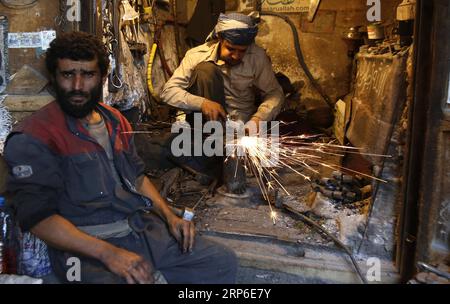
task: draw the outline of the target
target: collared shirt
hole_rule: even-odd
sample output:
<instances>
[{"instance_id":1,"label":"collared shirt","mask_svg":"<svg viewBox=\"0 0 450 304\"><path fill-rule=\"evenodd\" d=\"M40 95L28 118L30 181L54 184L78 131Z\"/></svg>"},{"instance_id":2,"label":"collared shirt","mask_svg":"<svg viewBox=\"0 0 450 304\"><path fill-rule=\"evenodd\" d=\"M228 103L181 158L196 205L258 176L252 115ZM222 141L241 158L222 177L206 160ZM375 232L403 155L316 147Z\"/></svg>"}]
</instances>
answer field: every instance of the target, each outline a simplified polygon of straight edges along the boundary
<instances>
[{"instance_id":1,"label":"collared shirt","mask_svg":"<svg viewBox=\"0 0 450 304\"><path fill-rule=\"evenodd\" d=\"M273 120L280 111L284 100L284 95L282 90L275 77L270 60L265 51L260 47L255 44L249 46L242 60L238 65L230 66L218 59L219 47L219 42L209 42L189 50L180 65L175 71L173 75L165 85L161 94L162 100L172 106L187 110L200 111L204 97L193 95L187 91L192 73L195 67L200 63L206 61L212 62L219 66L223 75L225 92L226 108L227 113L245 122L251 118L256 117L264 121ZM262 102L258 108L255 104L255 87L261 92Z\"/></svg>"}]
</instances>

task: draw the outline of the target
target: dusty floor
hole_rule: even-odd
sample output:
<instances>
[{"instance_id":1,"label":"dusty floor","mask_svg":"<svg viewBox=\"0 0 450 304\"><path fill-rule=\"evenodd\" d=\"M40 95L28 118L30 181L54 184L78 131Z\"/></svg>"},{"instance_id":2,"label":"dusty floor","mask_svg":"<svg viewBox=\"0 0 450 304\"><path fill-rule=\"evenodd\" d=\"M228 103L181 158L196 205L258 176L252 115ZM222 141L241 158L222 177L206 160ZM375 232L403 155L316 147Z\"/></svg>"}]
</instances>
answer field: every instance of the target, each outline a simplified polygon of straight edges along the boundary
<instances>
[{"instance_id":1,"label":"dusty floor","mask_svg":"<svg viewBox=\"0 0 450 304\"><path fill-rule=\"evenodd\" d=\"M137 145L146 162L154 165L149 173L156 185L163 190L168 201L171 205L181 208L185 207L194 208L196 226L199 233L209 236L217 237L231 244L234 240L245 238L244 245L237 244L235 250L243 249L241 258L245 261L245 256L253 251L258 251L256 243L262 240L269 243L264 250L275 253L281 249L269 242L281 242L289 254L301 257L305 255L303 247L328 249L340 251L332 240L316 229L306 224L293 214L283 209L279 209L265 200L254 176L247 175L247 191L245 195L228 195L222 191L219 183L211 195L207 186L201 185L193 175L185 170L176 167L164 159L167 153L165 145L168 134L157 130L147 134L140 134L136 137ZM284 204L314 220L346 245L355 253L362 239L362 234L367 218L370 198L350 203L328 198L314 191L311 183L290 170L281 170L282 183L286 191L279 191L277 195L277 206ZM263 269L256 263L242 263L239 270L238 281L242 283L302 283L327 282L327 277L311 277L307 278L297 274L278 271L277 266L272 269ZM330 177L333 169L316 167L320 173L315 177ZM339 164L341 159L335 156L328 156L327 163ZM353 271L351 265L344 259L345 267ZM273 210L277 215L275 221L271 216ZM251 257L246 260L259 259L258 257ZM254 242L255 248L251 248Z\"/></svg>"},{"instance_id":2,"label":"dusty floor","mask_svg":"<svg viewBox=\"0 0 450 304\"><path fill-rule=\"evenodd\" d=\"M263 198L254 178L247 178L247 197L228 197L216 191L214 196L200 201L207 187L202 186L194 180L189 175L185 175L175 191L168 194L168 200L178 207L195 207L195 219L198 231L207 232L217 232L237 236L241 235L271 238L296 243L304 243L334 246L333 242L288 212L269 205ZM319 204L310 201L314 193L309 183L290 173L284 173L284 184L288 193L279 192L277 200L289 206L298 211L306 214L348 245L354 245L360 235L359 231L366 218L367 207L369 200L359 202L345 206L326 199ZM275 221L271 216L271 211L275 211L277 215Z\"/></svg>"}]
</instances>

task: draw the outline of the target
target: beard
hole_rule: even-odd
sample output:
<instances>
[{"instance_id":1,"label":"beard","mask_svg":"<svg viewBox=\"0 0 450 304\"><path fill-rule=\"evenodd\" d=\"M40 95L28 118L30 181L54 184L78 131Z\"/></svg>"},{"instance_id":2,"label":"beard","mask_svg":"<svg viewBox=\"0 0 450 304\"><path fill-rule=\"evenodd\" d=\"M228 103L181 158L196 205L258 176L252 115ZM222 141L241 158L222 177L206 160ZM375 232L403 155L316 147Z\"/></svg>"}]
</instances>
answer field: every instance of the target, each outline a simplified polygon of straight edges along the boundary
<instances>
[{"instance_id":1,"label":"beard","mask_svg":"<svg viewBox=\"0 0 450 304\"><path fill-rule=\"evenodd\" d=\"M54 86L57 99L57 101L64 113L77 119L85 117L93 111L99 102L102 94L102 84L101 82L91 90L87 92L79 90L67 91L62 88L56 82ZM82 103L75 103L70 100L74 97L82 97L86 99L86 102Z\"/></svg>"},{"instance_id":2,"label":"beard","mask_svg":"<svg viewBox=\"0 0 450 304\"><path fill-rule=\"evenodd\" d=\"M238 60L235 60L230 57L225 57L220 59L222 59L222 60L226 62L226 64L230 66L234 66L240 64L242 61L242 59Z\"/></svg>"},{"instance_id":3,"label":"beard","mask_svg":"<svg viewBox=\"0 0 450 304\"><path fill-rule=\"evenodd\" d=\"M230 59L231 60L227 60L226 63L230 66L235 66L239 64L240 63L242 62L239 60L238 61Z\"/></svg>"}]
</instances>

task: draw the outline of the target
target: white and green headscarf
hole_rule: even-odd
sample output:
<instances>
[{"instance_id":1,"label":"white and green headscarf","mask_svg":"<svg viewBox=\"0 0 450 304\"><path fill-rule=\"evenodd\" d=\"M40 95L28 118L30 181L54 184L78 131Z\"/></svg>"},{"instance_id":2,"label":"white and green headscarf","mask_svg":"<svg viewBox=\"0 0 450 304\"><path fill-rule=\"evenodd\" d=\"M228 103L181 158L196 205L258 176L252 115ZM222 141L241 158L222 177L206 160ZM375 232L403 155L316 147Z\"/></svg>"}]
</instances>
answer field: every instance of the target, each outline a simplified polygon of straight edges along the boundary
<instances>
[{"instance_id":1,"label":"white and green headscarf","mask_svg":"<svg viewBox=\"0 0 450 304\"><path fill-rule=\"evenodd\" d=\"M231 13L229 14L220 14L218 21L213 31L209 35L206 40L217 39L219 36L230 42L231 44L240 45L249 45L253 43L258 31L257 25L255 21L252 17L243 14L237 13Z\"/></svg>"}]
</instances>

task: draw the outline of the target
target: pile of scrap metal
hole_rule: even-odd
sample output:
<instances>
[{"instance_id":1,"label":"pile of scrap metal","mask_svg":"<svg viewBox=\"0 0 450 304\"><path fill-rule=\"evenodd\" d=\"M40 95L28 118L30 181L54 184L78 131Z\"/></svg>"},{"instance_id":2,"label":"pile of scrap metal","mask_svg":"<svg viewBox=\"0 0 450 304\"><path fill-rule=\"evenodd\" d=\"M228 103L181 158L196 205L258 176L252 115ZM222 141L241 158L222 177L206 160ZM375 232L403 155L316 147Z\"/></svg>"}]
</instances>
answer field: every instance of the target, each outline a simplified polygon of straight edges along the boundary
<instances>
[{"instance_id":1,"label":"pile of scrap metal","mask_svg":"<svg viewBox=\"0 0 450 304\"><path fill-rule=\"evenodd\" d=\"M353 203L369 198L372 192L372 186L368 184L367 180L358 175L353 176L344 174L339 171L334 171L331 178L323 178L317 179L313 182L312 186L315 192L319 192L336 204L342 204L344 205Z\"/></svg>"},{"instance_id":2,"label":"pile of scrap metal","mask_svg":"<svg viewBox=\"0 0 450 304\"><path fill-rule=\"evenodd\" d=\"M169 170L158 176L155 183L158 187L162 197L165 198L172 208L175 213L183 217L189 215L191 221L194 216L195 209L202 203L214 196L218 180L214 179L212 180L208 179L208 187L205 189L205 181L206 176L186 166L180 166Z\"/></svg>"}]
</instances>

